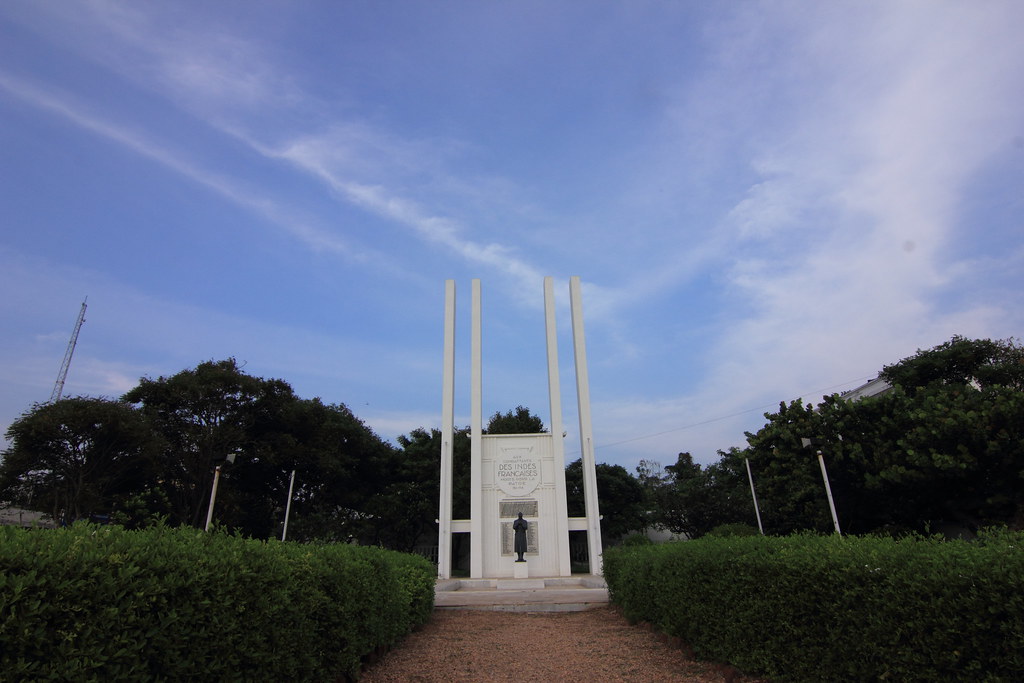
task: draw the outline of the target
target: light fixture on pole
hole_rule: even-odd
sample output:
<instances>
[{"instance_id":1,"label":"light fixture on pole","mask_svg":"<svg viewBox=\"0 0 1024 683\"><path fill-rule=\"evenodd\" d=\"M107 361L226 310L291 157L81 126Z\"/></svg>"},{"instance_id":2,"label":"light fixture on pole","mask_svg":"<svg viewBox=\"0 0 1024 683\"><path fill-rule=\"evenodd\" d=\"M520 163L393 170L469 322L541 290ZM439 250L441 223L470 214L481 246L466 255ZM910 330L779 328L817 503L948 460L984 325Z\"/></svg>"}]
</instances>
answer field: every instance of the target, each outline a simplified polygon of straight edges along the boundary
<instances>
[{"instance_id":1,"label":"light fixture on pole","mask_svg":"<svg viewBox=\"0 0 1024 683\"><path fill-rule=\"evenodd\" d=\"M756 514L758 525L761 535L764 535L764 533L758 504L753 480L750 466L749 459L745 458L746 468Z\"/></svg>"},{"instance_id":2,"label":"light fixture on pole","mask_svg":"<svg viewBox=\"0 0 1024 683\"><path fill-rule=\"evenodd\" d=\"M296 471L293 468L291 474L285 513L281 542L286 540L293 491Z\"/></svg>"},{"instance_id":3,"label":"light fixture on pole","mask_svg":"<svg viewBox=\"0 0 1024 683\"><path fill-rule=\"evenodd\" d=\"M226 456L223 462L219 463L215 466L213 482L205 527L205 531L209 531L212 521L213 512L221 471L224 464L233 464L237 455L233 453Z\"/></svg>"},{"instance_id":4,"label":"light fixture on pole","mask_svg":"<svg viewBox=\"0 0 1024 683\"><path fill-rule=\"evenodd\" d=\"M822 474L834 526L835 533L841 535L841 532L828 476L821 449L816 449L817 456ZM805 438L800 438L804 448L808 448L820 445L821 441L819 439Z\"/></svg>"}]
</instances>

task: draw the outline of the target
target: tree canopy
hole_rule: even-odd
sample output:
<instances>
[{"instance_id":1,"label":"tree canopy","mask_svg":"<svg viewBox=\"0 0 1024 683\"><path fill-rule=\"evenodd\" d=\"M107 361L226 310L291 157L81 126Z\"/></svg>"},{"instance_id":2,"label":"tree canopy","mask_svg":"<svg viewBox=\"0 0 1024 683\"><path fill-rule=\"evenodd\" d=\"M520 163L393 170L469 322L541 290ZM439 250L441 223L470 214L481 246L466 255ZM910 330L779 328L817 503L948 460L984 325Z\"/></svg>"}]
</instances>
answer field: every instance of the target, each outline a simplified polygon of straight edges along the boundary
<instances>
[{"instance_id":1,"label":"tree canopy","mask_svg":"<svg viewBox=\"0 0 1024 683\"><path fill-rule=\"evenodd\" d=\"M725 519L748 522L754 521L754 512L750 499L742 453L734 449L726 453L720 453L720 461L704 468L694 461L690 453L679 453L675 464L664 467L664 475L649 483L649 500L653 510L650 521L652 525L660 525L674 533L693 538L703 536Z\"/></svg>"},{"instance_id":2,"label":"tree canopy","mask_svg":"<svg viewBox=\"0 0 1024 683\"><path fill-rule=\"evenodd\" d=\"M879 395L850 401L837 394L824 397L820 404L781 403L777 412L766 413L767 424L755 433L747 433L747 447L720 454L720 461L703 468L681 455L658 489L660 521L671 530L699 536L719 524L734 522L752 523L753 507L746 485L745 458L750 462L766 533L786 533L800 529L831 530L831 519L816 452L822 450L842 530L850 533L920 531L948 528L967 530L1002 522L1019 528L1024 521L1024 404L1024 350L1014 341L971 340L956 336L950 341L883 368L881 375L893 388ZM819 445L812 449L804 448L802 438L814 438Z\"/></svg>"},{"instance_id":3,"label":"tree canopy","mask_svg":"<svg viewBox=\"0 0 1024 683\"><path fill-rule=\"evenodd\" d=\"M11 425L5 434L11 442L0 464L0 500L49 512L54 520L63 521L110 515L118 506L150 481L157 469L158 441L141 416L123 403L101 398L76 397L34 406Z\"/></svg>"},{"instance_id":4,"label":"tree canopy","mask_svg":"<svg viewBox=\"0 0 1024 683\"><path fill-rule=\"evenodd\" d=\"M645 493L641 484L623 466L597 463L595 468L601 519L600 523L603 546L611 545L620 538L629 533L643 530L647 525ZM586 516L582 464L581 459L575 459L565 469L568 516L573 517Z\"/></svg>"},{"instance_id":5,"label":"tree canopy","mask_svg":"<svg viewBox=\"0 0 1024 683\"><path fill-rule=\"evenodd\" d=\"M506 413L496 412L489 420L483 431L487 434L534 434L547 432L540 417L533 414L520 404L514 410L510 410Z\"/></svg>"},{"instance_id":6,"label":"tree canopy","mask_svg":"<svg viewBox=\"0 0 1024 683\"><path fill-rule=\"evenodd\" d=\"M284 380L256 378L243 372L234 359L206 362L168 377L144 378L120 400L81 398L34 406L7 430L11 443L0 465L0 500L52 511L55 518L68 520L100 514L135 523L161 516L170 523L199 526L205 522L215 466L233 454L235 464L225 465L217 497L215 520L222 525L263 539L279 533L291 472L297 472L289 535L293 538L363 539L369 542L409 545L404 503L413 499L401 486L408 481L420 482L424 475L397 449L382 440L344 406L298 398Z\"/></svg>"},{"instance_id":7,"label":"tree canopy","mask_svg":"<svg viewBox=\"0 0 1024 683\"><path fill-rule=\"evenodd\" d=\"M955 335L951 340L927 350L918 350L916 354L883 368L880 376L893 385L900 386L909 393L934 385L946 386L973 385L977 388L1000 386L1024 391L1024 348L1012 340L974 340Z\"/></svg>"},{"instance_id":8,"label":"tree canopy","mask_svg":"<svg viewBox=\"0 0 1024 683\"><path fill-rule=\"evenodd\" d=\"M295 539L357 540L407 550L436 538L441 432L420 428L398 438L398 448L379 438L344 405L299 398L284 380L251 377L231 358L206 362L168 377L144 378L120 400L80 397L34 406L11 425L0 471L0 501L49 512L60 521L100 515L139 524L161 517L173 524L200 525L205 519L214 467L233 454L235 464L224 467L214 519L221 525L261 538L279 534L291 472L297 473L288 537ZM1024 351L1015 341L954 339L882 368L880 375L892 388L878 395L851 401L835 393L813 406L794 400L765 415L766 425L747 436L747 447L719 453L718 461L702 467L685 451L664 468L652 460L641 461L635 477L619 465L597 464L604 543L612 543L624 534L657 525L695 538L724 523L756 523L746 470L749 461L766 533L786 533L801 529L831 530L830 514L815 450L822 450L841 526L849 533L937 529L952 526L967 530L994 523L1024 526ZM455 431L453 517L469 517L470 429ZM543 421L523 406L490 417L487 434L544 433ZM577 460L566 467L569 515L583 515L581 463ZM804 438L816 439L816 448L804 448Z\"/></svg>"}]
</instances>

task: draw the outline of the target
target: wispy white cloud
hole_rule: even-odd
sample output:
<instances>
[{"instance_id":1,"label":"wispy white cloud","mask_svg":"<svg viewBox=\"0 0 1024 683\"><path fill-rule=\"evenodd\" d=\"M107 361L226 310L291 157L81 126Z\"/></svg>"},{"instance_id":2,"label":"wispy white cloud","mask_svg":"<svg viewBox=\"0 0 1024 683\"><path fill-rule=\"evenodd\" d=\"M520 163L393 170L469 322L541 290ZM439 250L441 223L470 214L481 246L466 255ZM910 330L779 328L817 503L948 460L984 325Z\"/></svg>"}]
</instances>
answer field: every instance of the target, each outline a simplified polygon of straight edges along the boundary
<instances>
[{"instance_id":1,"label":"wispy white cloud","mask_svg":"<svg viewBox=\"0 0 1024 683\"><path fill-rule=\"evenodd\" d=\"M954 238L978 228L960 223L960 201L975 176L1019 129L1020 94L1014 84L1024 68L1022 51L991 48L1013 44L1012 5L993 5L990 12L942 2L937 6L866 4L853 13L833 6L784 5L767 20L760 8L741 9L711 37L723 54L698 96L713 102L720 120L707 122L734 130L733 151L746 151L753 180L745 196L723 214L701 267L718 263L731 286L724 322L704 357L703 379L677 397L654 401L638 399L603 406L610 423L630 426L608 437L612 443L632 433L657 435L643 443L666 452L671 444L730 443L728 437L761 424L760 411L712 425L659 436L673 425L794 397L809 386L874 374L881 366L955 335L1004 336L1012 327L1008 301L974 300L952 309L941 303L957 277L977 268L949 250ZM756 67L758 54L775 54L769 72ZM784 25L787 44L780 46L779 26Z\"/></svg>"},{"instance_id":2,"label":"wispy white cloud","mask_svg":"<svg viewBox=\"0 0 1024 683\"><path fill-rule=\"evenodd\" d=\"M120 51L93 38L86 49L93 56L142 87L153 90L268 158L287 163L322 180L343 202L409 229L416 238L441 247L469 265L504 274L512 293L537 287L543 276L540 270L513 247L493 240L478 240L455 218L425 207L414 195L440 189L465 194L472 184L445 171L440 161L459 141L412 140L351 118L342 121L325 113L325 105L297 85L294 78L271 63L257 45L216 28L189 23L177 25L175 31L165 31L160 19L167 10L155 13L105 0L89 3L87 12L66 10L121 45ZM293 207L286 209L182 160L178 155L60 104L53 108L84 126L124 144L180 172L281 225L311 247L386 264L366 243L290 219ZM286 143L270 143L263 124L265 107L292 121L293 134L282 133L282 116L275 116L272 137L287 137ZM54 101L21 88L21 94L44 106ZM137 56L125 61L125 52Z\"/></svg>"},{"instance_id":3,"label":"wispy white cloud","mask_svg":"<svg viewBox=\"0 0 1024 683\"><path fill-rule=\"evenodd\" d=\"M563 148L565 159L539 147L524 159L478 130L396 113L411 101L382 95L372 76L338 80L316 91L268 30L228 25L186 8L99 1L45 5L34 19L37 30L132 90L131 100L158 98L170 118L188 122L258 169L250 170L188 144L157 122L123 113L69 84L62 90L12 63L0 76L0 90L170 170L278 228L306 247L382 273L425 279L478 274L531 315L540 305L541 275L583 275L588 332L603 335L603 357L591 356L592 365L623 370L649 363L692 384L673 392L665 380L656 389L622 384L602 397L604 441L671 452L723 447L761 417L756 409L812 387L871 374L884 364L957 333L1004 337L1021 315L999 297L980 298L980 287L950 298L958 283L979 281L985 269L1020 273L1020 255L964 256L954 251L976 227L962 224L963 195L1005 142L1020 134L1022 55L1015 32L1024 14L1014 2L959 3L745 4L691 14L706 22L698 57L663 46L630 44L663 66L645 78L663 111L640 122L624 117L629 137L583 140ZM545 92L553 118L594 123L581 101ZM692 309L706 307L694 345L675 352L665 330L687 326ZM549 163L572 188L538 188L528 174ZM441 79L423 88L453 95L452 111L477 101ZM393 413L370 406L381 425L409 424L428 412ZM296 200L260 174L268 171L302 189ZM96 383L116 386L118 369L96 368ZM301 352L285 350L283 360L307 372ZM697 429L682 426L739 413ZM337 214L367 219L337 226ZM615 131L604 119L591 130ZM430 255L413 266L413 252Z\"/></svg>"},{"instance_id":4,"label":"wispy white cloud","mask_svg":"<svg viewBox=\"0 0 1024 683\"><path fill-rule=\"evenodd\" d=\"M501 276L504 293L528 308L536 308L538 288L547 269L517 245L549 242L548 238L530 237L530 222L517 225L514 244L494 238L495 225L478 226L437 206L486 204L486 212L536 212L527 200L509 198L515 185L500 177L466 177L444 163L456 152L464 151L471 143L449 139L413 139L348 116L340 119L331 107L300 87L297 78L268 59L265 47L218 28L192 21L169 8L144 9L112 0L93 0L81 6L50 8L48 15L87 58L101 63L139 88L151 91L271 160L283 161L321 180L339 200L406 229L425 244L437 246L472 269ZM81 125L136 150L272 221L315 250L332 252L387 269L392 261L375 252L366 240L296 219L296 207L279 206L260 192L244 190L241 183L188 162L178 151L103 120L66 98L44 93L22 83L20 95L54 109ZM593 276L589 288L602 287L605 296L593 297L592 320L612 321L615 311L679 279L680 265L666 261L656 274L646 273L625 283L600 285ZM84 25L90 29L71 31L71 27ZM486 230L490 238L478 238Z\"/></svg>"},{"instance_id":5,"label":"wispy white cloud","mask_svg":"<svg viewBox=\"0 0 1024 683\"><path fill-rule=\"evenodd\" d=\"M94 62L132 82L138 87L170 95L177 106L205 118L213 118L245 109L251 111L286 108L302 96L288 73L275 68L264 56L260 46L218 21L213 21L185 5L142 6L117 0L86 0L78 3L49 3L28 20L59 37L61 43L77 50L84 58Z\"/></svg>"},{"instance_id":6,"label":"wispy white cloud","mask_svg":"<svg viewBox=\"0 0 1024 683\"><path fill-rule=\"evenodd\" d=\"M740 258L731 272L738 295L752 301L757 313L733 327L722 356L740 358L760 376L773 374L765 365L787 368L786 373L821 376L837 363L869 365L922 339L933 341L958 330L956 321L946 318L937 328L932 305L957 257L946 250L951 234L965 228L957 223L957 207L965 186L1018 124L1010 115L1018 101L1013 84L1021 66L1019 52L989 50L990 46L1012 38L1005 18L960 5L943 5L923 14L900 6L870 5L871 21L852 31L843 18L821 8L793 26L790 49L795 59L816 65L806 86L829 94L799 99L816 105L774 133L775 143L766 163L783 174L754 185L732 215L740 236L767 239L774 261L752 254ZM780 74L807 72L796 63L774 63ZM964 321L978 318L968 311Z\"/></svg>"},{"instance_id":7,"label":"wispy white cloud","mask_svg":"<svg viewBox=\"0 0 1024 683\"><path fill-rule=\"evenodd\" d=\"M383 184L365 184L348 176L344 167L352 165L352 156L349 143L339 139L336 133L320 137L308 137L288 143L276 150L255 141L250 141L253 147L270 157L284 160L320 179L346 201L413 230L414 234L426 242L443 246L453 254L476 266L485 266L508 276L514 283L517 290L536 291L544 275L531 263L518 256L514 248L495 242L482 243L464 236L466 230L454 219L427 211L417 203ZM385 144L381 138L374 145L390 163L410 157L400 153L392 155L383 150Z\"/></svg>"},{"instance_id":8,"label":"wispy white cloud","mask_svg":"<svg viewBox=\"0 0 1024 683\"><path fill-rule=\"evenodd\" d=\"M88 110L86 106L73 100L70 95L32 84L0 71L0 87L23 102L57 116L96 135L122 146L200 185L285 231L314 251L332 253L353 261L373 261L379 268L389 269L389 260L372 248L364 245L356 245L342 238L337 232L317 227L312 220L305 222L295 217L302 211L290 206L284 206L262 194L244 188L244 183L212 171L189 159L179 150L164 146L148 138L145 133L132 130L130 126L111 122Z\"/></svg>"}]
</instances>

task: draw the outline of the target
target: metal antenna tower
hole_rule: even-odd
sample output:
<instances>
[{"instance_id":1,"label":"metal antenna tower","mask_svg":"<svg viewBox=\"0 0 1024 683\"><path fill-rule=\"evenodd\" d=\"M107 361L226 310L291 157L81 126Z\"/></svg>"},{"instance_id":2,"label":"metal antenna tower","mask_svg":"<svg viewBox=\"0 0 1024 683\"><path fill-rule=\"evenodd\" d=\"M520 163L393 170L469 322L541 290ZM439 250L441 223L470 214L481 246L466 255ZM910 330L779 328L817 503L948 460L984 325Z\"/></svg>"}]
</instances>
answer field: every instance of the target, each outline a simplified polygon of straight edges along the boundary
<instances>
[{"instance_id":1,"label":"metal antenna tower","mask_svg":"<svg viewBox=\"0 0 1024 683\"><path fill-rule=\"evenodd\" d=\"M81 327L85 320L85 314L87 306L87 296L83 302L79 313L53 390L49 401L52 403L60 400L72 357L77 341Z\"/></svg>"}]
</instances>

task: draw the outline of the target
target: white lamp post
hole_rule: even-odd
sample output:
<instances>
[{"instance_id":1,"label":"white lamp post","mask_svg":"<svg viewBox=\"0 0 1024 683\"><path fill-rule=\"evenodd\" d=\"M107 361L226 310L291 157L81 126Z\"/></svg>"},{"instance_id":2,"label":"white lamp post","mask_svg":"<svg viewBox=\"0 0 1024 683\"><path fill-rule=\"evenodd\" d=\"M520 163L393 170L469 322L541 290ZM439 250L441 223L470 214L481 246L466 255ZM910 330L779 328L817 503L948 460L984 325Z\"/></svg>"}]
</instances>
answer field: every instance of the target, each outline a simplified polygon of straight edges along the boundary
<instances>
[{"instance_id":1,"label":"white lamp post","mask_svg":"<svg viewBox=\"0 0 1024 683\"><path fill-rule=\"evenodd\" d=\"M754 505L759 529L762 536L764 533L761 519L753 480L751 470L749 463L749 459L745 458L746 468Z\"/></svg>"},{"instance_id":2,"label":"white lamp post","mask_svg":"<svg viewBox=\"0 0 1024 683\"><path fill-rule=\"evenodd\" d=\"M209 531L212 521L213 512L218 486L221 471L223 464L234 463L236 454L232 453L226 457L224 463L218 464L215 468L214 477L205 528L205 531Z\"/></svg>"},{"instance_id":3,"label":"white lamp post","mask_svg":"<svg viewBox=\"0 0 1024 683\"><path fill-rule=\"evenodd\" d=\"M291 473L290 482L288 493L288 499L287 499L282 537L282 542L286 540L290 510L292 500L293 490L295 479L295 470L293 469Z\"/></svg>"},{"instance_id":4,"label":"white lamp post","mask_svg":"<svg viewBox=\"0 0 1024 683\"><path fill-rule=\"evenodd\" d=\"M818 448L816 452L819 463L824 483L836 534L841 535L840 526L838 520L826 467L824 461L822 451ZM806 448L816 445L816 440L808 438L801 438L802 445Z\"/></svg>"}]
</instances>

